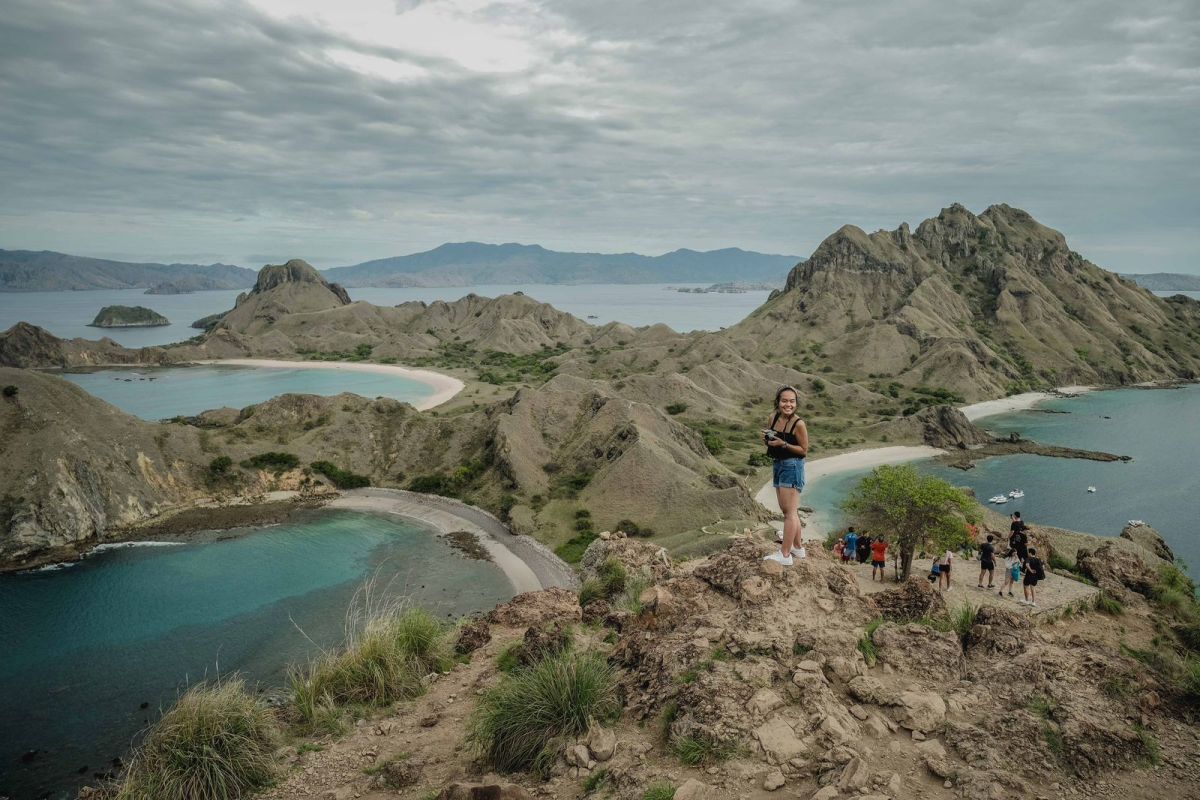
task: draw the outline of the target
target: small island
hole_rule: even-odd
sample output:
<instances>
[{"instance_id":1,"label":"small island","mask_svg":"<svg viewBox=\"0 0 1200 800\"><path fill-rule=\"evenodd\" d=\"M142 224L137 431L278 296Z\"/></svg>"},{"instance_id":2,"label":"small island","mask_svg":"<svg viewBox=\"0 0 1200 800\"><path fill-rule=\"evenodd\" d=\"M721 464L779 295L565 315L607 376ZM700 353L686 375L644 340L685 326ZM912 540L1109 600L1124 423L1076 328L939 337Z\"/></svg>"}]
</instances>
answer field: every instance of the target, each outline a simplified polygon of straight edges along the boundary
<instances>
[{"instance_id":1,"label":"small island","mask_svg":"<svg viewBox=\"0 0 1200 800\"><path fill-rule=\"evenodd\" d=\"M139 306L125 306L116 305L103 307L89 326L105 328L146 327L166 326L170 324L170 320L151 309Z\"/></svg>"}]
</instances>

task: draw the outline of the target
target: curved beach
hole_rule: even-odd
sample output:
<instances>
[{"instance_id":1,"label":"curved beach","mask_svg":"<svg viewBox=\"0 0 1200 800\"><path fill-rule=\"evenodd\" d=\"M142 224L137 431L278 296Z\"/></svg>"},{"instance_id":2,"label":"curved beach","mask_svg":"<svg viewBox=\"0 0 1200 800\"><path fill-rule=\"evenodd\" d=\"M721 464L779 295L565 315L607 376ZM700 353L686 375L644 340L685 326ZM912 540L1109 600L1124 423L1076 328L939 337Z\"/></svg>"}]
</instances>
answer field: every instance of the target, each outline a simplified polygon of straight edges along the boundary
<instances>
[{"instance_id":1,"label":"curved beach","mask_svg":"<svg viewBox=\"0 0 1200 800\"><path fill-rule=\"evenodd\" d=\"M329 508L393 514L409 518L433 528L442 536L459 530L471 533L488 552L494 562L507 576L516 593L539 590L552 587L578 588L578 581L572 569L545 546L528 537L515 535L495 517L482 510L453 499L396 489L366 488L346 491L325 506Z\"/></svg>"},{"instance_id":2,"label":"curved beach","mask_svg":"<svg viewBox=\"0 0 1200 800\"><path fill-rule=\"evenodd\" d=\"M433 395L412 404L419 410L428 410L449 401L464 388L465 384L459 379L437 372L394 365L356 362L296 361L277 359L208 359L191 362L202 365L214 365L243 366L265 368L294 368L339 370L351 372L364 372L396 376L426 384L433 389Z\"/></svg>"}]
</instances>

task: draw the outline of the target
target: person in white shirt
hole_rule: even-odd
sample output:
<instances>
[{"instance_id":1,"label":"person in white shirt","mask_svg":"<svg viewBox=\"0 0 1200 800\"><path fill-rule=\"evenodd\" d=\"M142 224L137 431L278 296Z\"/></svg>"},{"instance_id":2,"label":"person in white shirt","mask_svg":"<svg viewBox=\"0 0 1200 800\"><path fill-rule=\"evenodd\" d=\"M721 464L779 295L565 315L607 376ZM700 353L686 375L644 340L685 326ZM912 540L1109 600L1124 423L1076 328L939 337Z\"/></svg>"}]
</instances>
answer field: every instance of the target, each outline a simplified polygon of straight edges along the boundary
<instances>
[{"instance_id":1,"label":"person in white shirt","mask_svg":"<svg viewBox=\"0 0 1200 800\"><path fill-rule=\"evenodd\" d=\"M951 573L951 569L954 559L954 555L952 551L947 549L938 561L939 567L939 588L943 591L950 588Z\"/></svg>"}]
</instances>

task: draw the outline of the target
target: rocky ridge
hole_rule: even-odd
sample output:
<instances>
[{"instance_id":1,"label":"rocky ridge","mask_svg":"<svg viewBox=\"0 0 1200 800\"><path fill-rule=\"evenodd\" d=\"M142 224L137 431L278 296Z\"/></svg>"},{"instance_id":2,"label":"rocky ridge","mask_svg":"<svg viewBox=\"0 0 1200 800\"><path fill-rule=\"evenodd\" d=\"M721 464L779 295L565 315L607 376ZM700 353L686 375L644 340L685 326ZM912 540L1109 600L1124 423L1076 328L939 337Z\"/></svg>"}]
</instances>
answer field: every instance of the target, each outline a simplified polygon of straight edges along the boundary
<instances>
[{"instance_id":1,"label":"rocky ridge","mask_svg":"<svg viewBox=\"0 0 1200 800\"><path fill-rule=\"evenodd\" d=\"M1124 642L1137 648L1154 635L1156 613L1136 591L1119 622L1087 610L1040 622L1018 608L982 607L966 636L913 622L916 614L936 614L939 595L921 578L866 597L848 570L819 550L790 569L760 560L770 544L748 537L705 559L672 564L654 545L616 536L595 541L584 557L585 576L612 559L649 581L636 608L598 618L600 629L578 626L582 613L572 594L560 589L520 596L462 630L470 660L435 680L428 695L365 720L343 741L325 742L323 752L280 751L287 775L267 798L470 796L584 798L595 785L617 800L640 800L649 786L670 786L678 798L837 798L1010 800L1084 795L1142 799L1190 795L1200 783L1200 737L1171 688L1123 651ZM502 679L494 660L512 643L547 642L574 627L575 648L601 652L615 669L624 711L612 728L595 724L576 741L566 742L547 776L486 774L463 743L473 697ZM709 755L693 765L679 759L688 752L701 742ZM399 764L399 781L386 777L391 763Z\"/></svg>"}]
</instances>

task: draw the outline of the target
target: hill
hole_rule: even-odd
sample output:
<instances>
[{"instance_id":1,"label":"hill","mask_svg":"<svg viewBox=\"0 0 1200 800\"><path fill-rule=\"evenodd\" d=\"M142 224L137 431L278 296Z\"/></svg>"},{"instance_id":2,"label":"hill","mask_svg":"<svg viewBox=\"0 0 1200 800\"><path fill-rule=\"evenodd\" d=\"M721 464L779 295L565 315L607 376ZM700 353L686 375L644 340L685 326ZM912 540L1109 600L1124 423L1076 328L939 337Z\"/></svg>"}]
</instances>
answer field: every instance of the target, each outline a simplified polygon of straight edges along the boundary
<instances>
[{"instance_id":1,"label":"hill","mask_svg":"<svg viewBox=\"0 0 1200 800\"><path fill-rule=\"evenodd\" d=\"M970 400L994 397L1027 389L1074 383L1125 384L1159 378L1193 378L1200 374L1200 303L1183 297L1164 299L1091 263L1069 248L1062 234L1038 223L1026 211L996 204L977 216L956 204L911 231L907 225L870 234L846 225L824 241L807 261L790 271L785 289L724 334L743 355L755 361L787 363L804 359L827 365L834 376L912 387L941 387Z\"/></svg>"},{"instance_id":2,"label":"hill","mask_svg":"<svg viewBox=\"0 0 1200 800\"><path fill-rule=\"evenodd\" d=\"M76 256L50 251L0 250L0 292L48 291L147 288L179 282L182 286L197 289L241 289L252 285L256 276L252 270L225 264L196 265L188 264L134 263Z\"/></svg>"},{"instance_id":3,"label":"hill","mask_svg":"<svg viewBox=\"0 0 1200 800\"><path fill-rule=\"evenodd\" d=\"M1172 273L1147 273L1145 274L1124 274L1122 277L1133 281L1144 288L1153 291L1200 291L1200 275Z\"/></svg>"},{"instance_id":4,"label":"hill","mask_svg":"<svg viewBox=\"0 0 1200 800\"><path fill-rule=\"evenodd\" d=\"M430 251L376 260L325 271L327 277L349 287L372 286L466 286L484 284L659 283L670 282L777 281L800 259L793 256L764 254L733 248L704 252L682 249L654 257L631 253L613 254L557 252L535 245L464 243L447 243Z\"/></svg>"}]
</instances>

